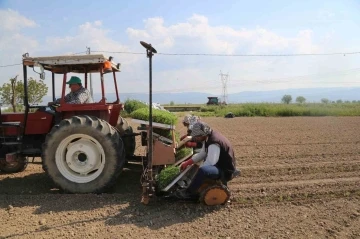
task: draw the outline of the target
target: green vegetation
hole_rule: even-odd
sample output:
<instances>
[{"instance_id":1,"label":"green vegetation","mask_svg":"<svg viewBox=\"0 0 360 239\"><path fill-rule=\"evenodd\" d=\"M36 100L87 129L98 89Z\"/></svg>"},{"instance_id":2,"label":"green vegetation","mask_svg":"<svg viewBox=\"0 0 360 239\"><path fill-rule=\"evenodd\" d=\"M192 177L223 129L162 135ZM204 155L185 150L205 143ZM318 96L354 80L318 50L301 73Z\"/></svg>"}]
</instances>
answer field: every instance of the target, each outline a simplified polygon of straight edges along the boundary
<instances>
[{"instance_id":1,"label":"green vegetation","mask_svg":"<svg viewBox=\"0 0 360 239\"><path fill-rule=\"evenodd\" d=\"M166 111L155 109L153 109L152 112L152 116L153 122L154 122L172 125L176 125L178 119L175 114ZM148 121L149 117L149 109L147 108L140 108L130 113L130 117L141 120Z\"/></svg>"},{"instance_id":2,"label":"green vegetation","mask_svg":"<svg viewBox=\"0 0 360 239\"><path fill-rule=\"evenodd\" d=\"M126 112L126 113L130 114L135 111L142 108L146 108L147 106L147 105L140 101L136 100L127 99L124 104L124 108Z\"/></svg>"},{"instance_id":3,"label":"green vegetation","mask_svg":"<svg viewBox=\"0 0 360 239\"><path fill-rule=\"evenodd\" d=\"M175 178L180 172L180 168L176 166L169 166L164 169L157 175L156 180L157 185L160 190L164 188L171 183L171 181L175 179Z\"/></svg>"},{"instance_id":4,"label":"green vegetation","mask_svg":"<svg viewBox=\"0 0 360 239\"><path fill-rule=\"evenodd\" d=\"M192 112L196 115L203 117L211 116L215 116L224 117L226 113L231 112L237 117L244 117L261 116L270 117L293 116L360 116L360 103L327 103L313 103L291 104L261 103L232 104L225 106L204 106L200 108L200 112Z\"/></svg>"},{"instance_id":5,"label":"green vegetation","mask_svg":"<svg viewBox=\"0 0 360 239\"><path fill-rule=\"evenodd\" d=\"M360 116L360 101L346 101L340 100L334 101L324 98L320 101L323 103L305 103L306 99L302 96L296 97L296 103L290 103L293 98L289 95L284 95L282 102L284 103L247 103L239 104L217 105L208 106L206 105L193 104L174 105L174 107L184 107L184 111L186 111L186 107L200 107L200 111L193 111L192 114L202 117L224 117L227 113L232 112L237 117L251 117L255 116L266 117L277 117L300 116ZM175 112L171 113L159 110L154 110L153 117L154 122L169 124L177 124L177 117L183 117L187 112ZM130 114L130 117L136 118L144 120L148 120L148 108L143 108L134 114Z\"/></svg>"}]
</instances>

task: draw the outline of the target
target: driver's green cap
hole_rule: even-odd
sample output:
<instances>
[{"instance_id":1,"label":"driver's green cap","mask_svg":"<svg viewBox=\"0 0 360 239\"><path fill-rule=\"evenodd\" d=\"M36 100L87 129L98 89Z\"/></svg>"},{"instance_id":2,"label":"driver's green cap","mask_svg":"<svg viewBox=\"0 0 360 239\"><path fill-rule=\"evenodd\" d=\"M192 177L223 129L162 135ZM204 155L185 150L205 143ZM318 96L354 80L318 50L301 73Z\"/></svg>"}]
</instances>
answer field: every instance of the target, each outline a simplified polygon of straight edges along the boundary
<instances>
[{"instance_id":1,"label":"driver's green cap","mask_svg":"<svg viewBox=\"0 0 360 239\"><path fill-rule=\"evenodd\" d=\"M81 79L79 77L73 76L72 76L69 81L66 82L66 84L76 84L81 83Z\"/></svg>"}]
</instances>

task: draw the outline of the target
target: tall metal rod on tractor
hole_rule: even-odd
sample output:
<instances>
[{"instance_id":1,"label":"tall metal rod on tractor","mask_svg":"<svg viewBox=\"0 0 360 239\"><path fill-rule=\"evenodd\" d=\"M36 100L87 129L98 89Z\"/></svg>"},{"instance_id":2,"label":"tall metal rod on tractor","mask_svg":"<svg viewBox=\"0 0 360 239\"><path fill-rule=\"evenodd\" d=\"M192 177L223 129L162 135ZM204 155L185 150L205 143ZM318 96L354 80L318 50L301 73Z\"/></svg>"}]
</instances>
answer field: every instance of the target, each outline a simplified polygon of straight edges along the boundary
<instances>
[{"instance_id":1,"label":"tall metal rod on tractor","mask_svg":"<svg viewBox=\"0 0 360 239\"><path fill-rule=\"evenodd\" d=\"M148 145L149 149L148 156L148 163L147 167L148 171L148 175L150 176L150 185L148 185L148 189L152 190L153 186L152 170L153 152L153 135L152 114L152 59L153 53L157 53L157 52L150 44L140 40L140 44L146 49L147 54L147 58L149 58L149 135L148 140L149 138Z\"/></svg>"}]
</instances>

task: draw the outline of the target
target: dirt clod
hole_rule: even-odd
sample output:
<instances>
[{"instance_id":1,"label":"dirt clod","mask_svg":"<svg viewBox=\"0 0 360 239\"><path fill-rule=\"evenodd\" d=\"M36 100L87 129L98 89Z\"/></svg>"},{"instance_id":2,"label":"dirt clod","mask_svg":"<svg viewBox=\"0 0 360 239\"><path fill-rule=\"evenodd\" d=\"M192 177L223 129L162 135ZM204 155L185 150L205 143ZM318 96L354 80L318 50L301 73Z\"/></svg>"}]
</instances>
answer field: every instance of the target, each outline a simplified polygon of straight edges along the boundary
<instances>
[{"instance_id":1,"label":"dirt clod","mask_svg":"<svg viewBox=\"0 0 360 239\"><path fill-rule=\"evenodd\" d=\"M40 220L39 221L40 226L41 225L45 225L46 223L46 219L42 219Z\"/></svg>"}]
</instances>

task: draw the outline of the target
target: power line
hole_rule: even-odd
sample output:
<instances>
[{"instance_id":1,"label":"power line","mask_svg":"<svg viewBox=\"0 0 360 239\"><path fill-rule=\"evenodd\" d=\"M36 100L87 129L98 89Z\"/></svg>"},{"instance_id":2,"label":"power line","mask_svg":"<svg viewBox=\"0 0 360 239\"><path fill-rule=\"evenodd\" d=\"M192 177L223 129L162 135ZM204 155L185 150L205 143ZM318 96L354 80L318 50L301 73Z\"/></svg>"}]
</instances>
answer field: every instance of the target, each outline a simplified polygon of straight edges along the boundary
<instances>
[{"instance_id":1,"label":"power line","mask_svg":"<svg viewBox=\"0 0 360 239\"><path fill-rule=\"evenodd\" d=\"M86 53L87 55L88 51L83 51L81 52L73 53L73 55L83 54Z\"/></svg>"},{"instance_id":2,"label":"power line","mask_svg":"<svg viewBox=\"0 0 360 239\"><path fill-rule=\"evenodd\" d=\"M9 67L13 66L22 65L22 63L17 64L5 65L0 65L0 67Z\"/></svg>"},{"instance_id":3,"label":"power line","mask_svg":"<svg viewBox=\"0 0 360 239\"><path fill-rule=\"evenodd\" d=\"M160 52L156 54L158 55L177 56L212 56L233 57L282 57L303 56L322 56L341 55L345 56L347 55L351 55L360 54L360 52L349 52L327 53L314 53L292 54L218 54L196 53L162 53ZM109 53L118 54L124 54L143 55L147 53L140 52L136 52L114 51L103 51L97 50L91 52L95 52ZM21 63L17 64L5 65L0 65L0 67L7 67L20 65L23 63ZM83 51L81 52L73 53L73 55L75 55L87 53L87 51Z\"/></svg>"},{"instance_id":4,"label":"power line","mask_svg":"<svg viewBox=\"0 0 360 239\"><path fill-rule=\"evenodd\" d=\"M284 57L297 56L321 56L338 55L342 55L344 56L349 55L360 54L360 52L348 52L328 53L312 53L292 54L218 54L198 53L162 53L160 52L156 54L158 55L179 56L214 56L235 57L279 57L286 56ZM113 51L104 51L98 50L93 52L113 53L116 54L145 54L147 53L137 52Z\"/></svg>"}]
</instances>

